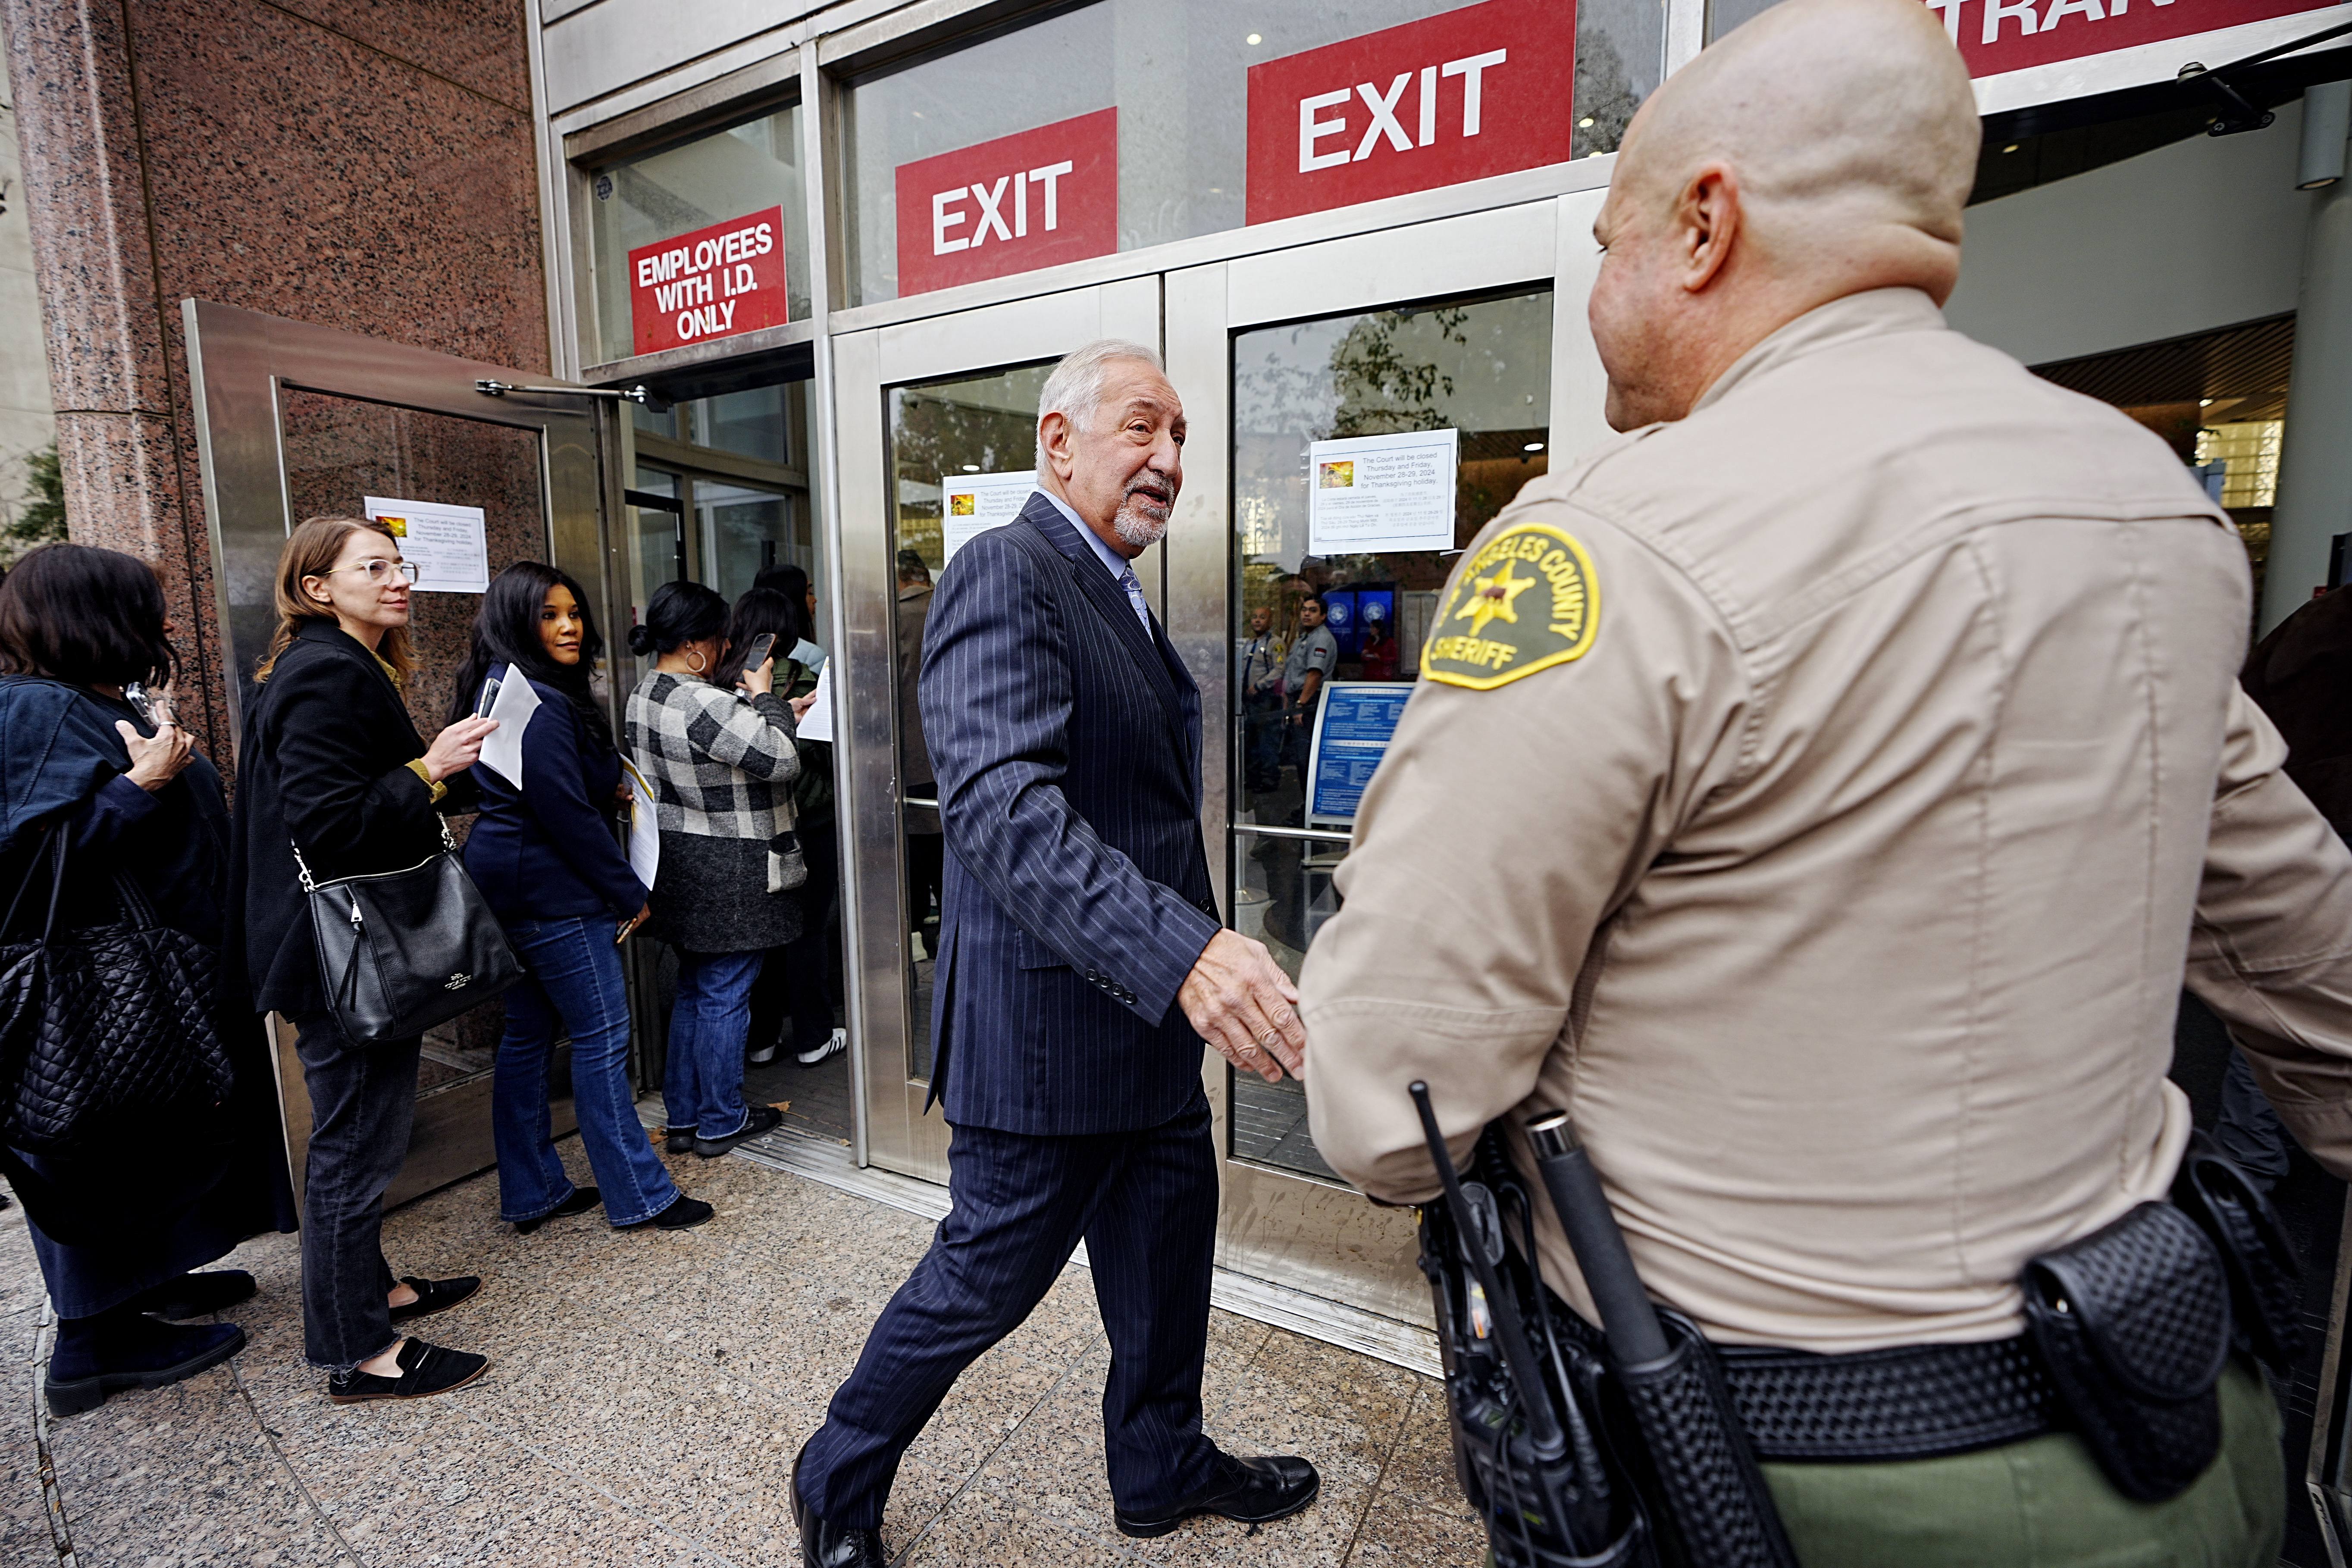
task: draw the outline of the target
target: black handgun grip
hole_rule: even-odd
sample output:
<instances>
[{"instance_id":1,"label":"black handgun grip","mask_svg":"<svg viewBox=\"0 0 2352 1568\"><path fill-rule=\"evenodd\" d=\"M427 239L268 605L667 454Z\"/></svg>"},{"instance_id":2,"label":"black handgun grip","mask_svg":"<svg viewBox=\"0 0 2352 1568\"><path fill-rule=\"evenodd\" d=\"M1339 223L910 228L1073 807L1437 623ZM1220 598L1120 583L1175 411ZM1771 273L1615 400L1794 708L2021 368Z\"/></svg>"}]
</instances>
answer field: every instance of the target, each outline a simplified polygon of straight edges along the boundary
<instances>
[{"instance_id":1,"label":"black handgun grip","mask_svg":"<svg viewBox=\"0 0 2352 1568\"><path fill-rule=\"evenodd\" d=\"M1601 1321L1612 1352L1621 1366L1633 1367L1661 1361L1670 1350L1654 1306L1647 1296L1589 1156L1577 1141L1565 1112L1530 1123L1528 1130L1539 1170Z\"/></svg>"}]
</instances>

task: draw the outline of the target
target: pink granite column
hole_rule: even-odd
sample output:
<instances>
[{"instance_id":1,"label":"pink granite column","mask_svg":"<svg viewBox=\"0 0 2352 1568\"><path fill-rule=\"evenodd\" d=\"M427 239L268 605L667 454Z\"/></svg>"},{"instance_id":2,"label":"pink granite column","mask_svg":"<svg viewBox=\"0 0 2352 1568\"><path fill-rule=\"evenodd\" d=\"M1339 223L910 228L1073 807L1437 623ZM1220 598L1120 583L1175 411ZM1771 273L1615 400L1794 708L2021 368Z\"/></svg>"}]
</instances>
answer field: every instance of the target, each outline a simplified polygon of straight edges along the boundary
<instances>
[{"instance_id":1,"label":"pink granite column","mask_svg":"<svg viewBox=\"0 0 2352 1568\"><path fill-rule=\"evenodd\" d=\"M181 417L163 344L164 302L159 300L135 80L120 0L1 0L10 41L9 69L16 111L36 268L47 318L48 365L58 419L58 442L71 535L75 542L121 550L152 563L162 574L183 659L182 712L207 753L227 763L229 738L206 537L183 491Z\"/></svg>"}]
</instances>

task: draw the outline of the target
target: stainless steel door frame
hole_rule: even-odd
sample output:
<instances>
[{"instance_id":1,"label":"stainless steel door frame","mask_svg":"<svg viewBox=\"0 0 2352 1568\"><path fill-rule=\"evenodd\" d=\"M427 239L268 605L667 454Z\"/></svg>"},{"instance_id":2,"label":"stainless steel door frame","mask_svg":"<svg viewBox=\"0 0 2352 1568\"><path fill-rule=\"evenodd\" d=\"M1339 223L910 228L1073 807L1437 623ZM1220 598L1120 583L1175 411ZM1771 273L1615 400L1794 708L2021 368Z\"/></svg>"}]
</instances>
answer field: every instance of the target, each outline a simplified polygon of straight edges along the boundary
<instances>
[{"instance_id":1,"label":"stainless steel door frame","mask_svg":"<svg viewBox=\"0 0 2352 1568\"><path fill-rule=\"evenodd\" d=\"M605 494L617 494L619 453L601 398L563 390L489 396L477 388L482 379L536 388L558 385L547 376L196 300L183 301L216 610L231 681L228 704L233 739L240 740L242 690L271 635L271 584L278 554L295 521L287 471L283 416L287 392L308 392L533 431L539 436L540 488L550 560L587 586L603 624L610 628L622 561L604 537ZM386 1199L397 1203L493 1164L488 1112L490 1084L483 1074L420 1098L408 1161ZM311 1115L289 1024L272 1016L272 1033L291 1168L299 1194ZM617 658L609 666L615 718L635 665ZM573 1125L568 1100L555 1107L559 1132Z\"/></svg>"},{"instance_id":2,"label":"stainless steel door frame","mask_svg":"<svg viewBox=\"0 0 2352 1568\"><path fill-rule=\"evenodd\" d=\"M947 1129L940 1115L922 1113L929 1085L911 1074L910 952L905 906L904 847L897 763L895 579L887 401L891 387L1054 358L1097 338L1119 337L1160 346L1160 280L1154 275L834 337L843 618L835 658L845 857L859 896L845 902L845 918L856 921L854 985L858 993L860 1112L866 1162L937 1183L947 1180ZM1160 573L1149 560L1141 573L1149 597L1160 599Z\"/></svg>"},{"instance_id":3,"label":"stainless steel door frame","mask_svg":"<svg viewBox=\"0 0 2352 1568\"><path fill-rule=\"evenodd\" d=\"M1201 688L1204 718L1202 832L1226 901L1232 865L1230 673L1233 643L1231 492L1233 334L1242 329L1548 280L1555 287L1551 376L1553 445L1578 450L1606 431L1601 399L1605 386L1582 312L1596 258L1589 229L1605 192L1596 190L1173 271L1165 276L1166 359L1191 417L1184 489L1168 538L1166 612L1170 637ZM1417 1268L1411 1214L1374 1206L1349 1189L1225 1156L1218 1246L1220 1267L1407 1322L1432 1325L1429 1291ZM1221 1057L1204 1052L1203 1072L1221 1152L1230 1149L1230 1072Z\"/></svg>"}]
</instances>

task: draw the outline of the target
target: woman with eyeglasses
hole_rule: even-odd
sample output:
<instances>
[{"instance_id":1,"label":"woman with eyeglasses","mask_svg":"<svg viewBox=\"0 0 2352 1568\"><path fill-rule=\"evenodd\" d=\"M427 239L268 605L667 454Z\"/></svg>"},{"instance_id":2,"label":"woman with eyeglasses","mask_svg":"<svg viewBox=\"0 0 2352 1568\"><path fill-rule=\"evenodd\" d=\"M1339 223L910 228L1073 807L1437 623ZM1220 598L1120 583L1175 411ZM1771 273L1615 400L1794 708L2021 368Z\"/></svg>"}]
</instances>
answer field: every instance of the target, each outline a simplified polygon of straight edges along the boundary
<instances>
[{"instance_id":1,"label":"woman with eyeglasses","mask_svg":"<svg viewBox=\"0 0 2352 1568\"><path fill-rule=\"evenodd\" d=\"M421 1037L363 1047L342 1038L323 990L295 850L317 880L412 868L443 848L442 815L473 808L474 789L467 775L494 722L469 717L441 730L428 746L417 733L403 695L415 667L407 635L415 570L380 523L349 517L315 517L299 523L282 548L273 592L278 626L246 702L232 858L227 977L249 983L254 1011L280 1013L293 1024L312 1111L302 1233L302 1286L306 1359L329 1373L327 1394L336 1404L438 1394L479 1376L488 1358L405 1337L394 1324L451 1308L478 1289L479 1279L395 1278L380 1247L382 1198L405 1161L417 1084Z\"/></svg>"}]
</instances>

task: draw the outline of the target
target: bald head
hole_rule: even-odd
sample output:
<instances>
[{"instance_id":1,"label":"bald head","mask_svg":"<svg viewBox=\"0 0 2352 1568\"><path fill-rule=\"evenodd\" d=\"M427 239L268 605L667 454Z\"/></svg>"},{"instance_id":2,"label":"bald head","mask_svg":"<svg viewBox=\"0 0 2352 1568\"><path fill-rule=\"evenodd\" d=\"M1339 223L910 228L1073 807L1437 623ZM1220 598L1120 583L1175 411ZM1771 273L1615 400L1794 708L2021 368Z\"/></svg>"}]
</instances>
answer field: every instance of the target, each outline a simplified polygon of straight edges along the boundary
<instances>
[{"instance_id":1,"label":"bald head","mask_svg":"<svg viewBox=\"0 0 2352 1568\"><path fill-rule=\"evenodd\" d=\"M1653 94L1629 127L1596 234L1608 251L1591 306L1592 327L1611 379L1611 424L1622 428L1683 416L1717 374L1769 333L1826 301L1877 287L1918 287L1941 303L1957 281L1963 209L1974 178L1980 132L1966 70L1935 14L1916 0L1782 0L1706 50Z\"/></svg>"}]
</instances>

